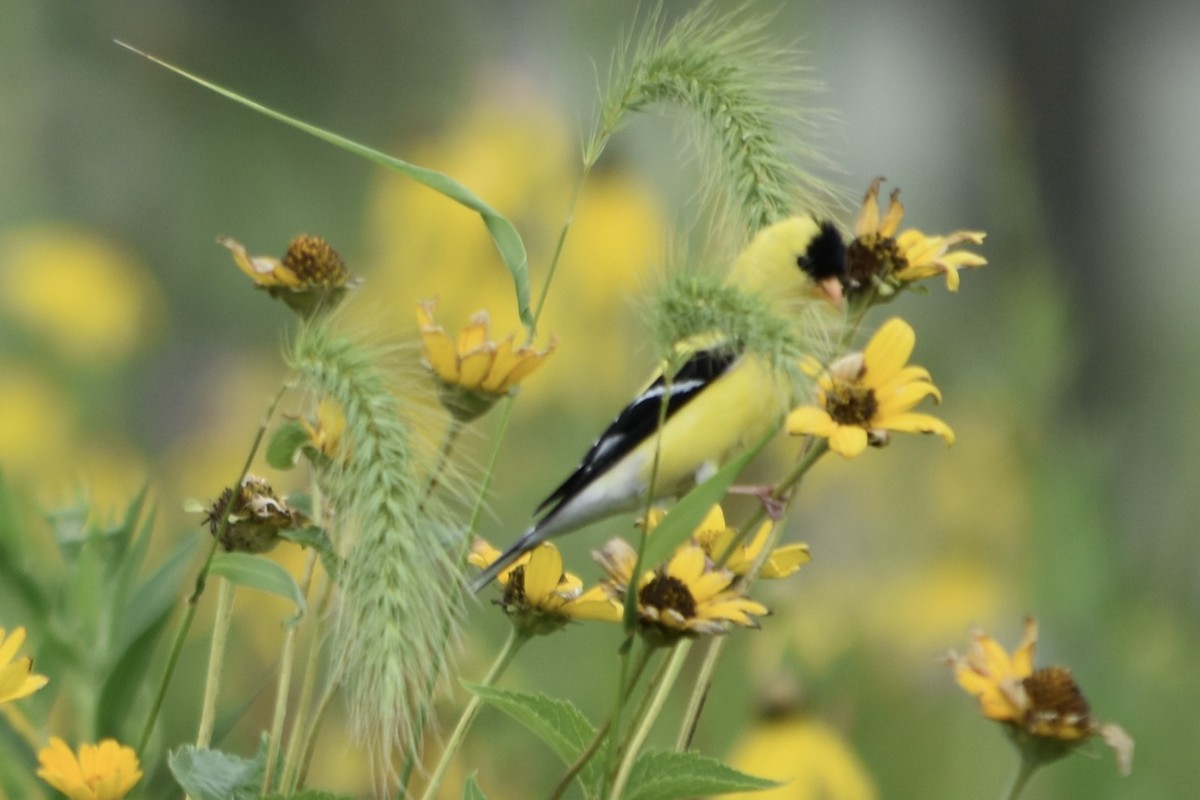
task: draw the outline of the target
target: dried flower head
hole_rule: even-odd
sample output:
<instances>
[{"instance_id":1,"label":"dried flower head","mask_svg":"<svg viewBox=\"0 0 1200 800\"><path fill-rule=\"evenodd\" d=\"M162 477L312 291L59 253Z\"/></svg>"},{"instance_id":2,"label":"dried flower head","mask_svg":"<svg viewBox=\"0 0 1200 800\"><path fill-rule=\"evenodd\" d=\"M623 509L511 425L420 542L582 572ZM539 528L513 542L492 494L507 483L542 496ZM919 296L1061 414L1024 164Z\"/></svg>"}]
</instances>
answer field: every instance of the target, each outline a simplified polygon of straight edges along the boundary
<instances>
[{"instance_id":1,"label":"dried flower head","mask_svg":"<svg viewBox=\"0 0 1200 800\"><path fill-rule=\"evenodd\" d=\"M479 311L454 340L433 319L434 301L425 301L418 304L417 311L418 328L426 365L436 378L441 404L458 419L465 422L475 419L491 408L497 400L516 389L525 378L540 366L556 347L553 341L544 349L538 350L527 346L515 347L513 333L498 343L489 339L489 317L486 311Z\"/></svg>"},{"instance_id":2,"label":"dried flower head","mask_svg":"<svg viewBox=\"0 0 1200 800\"><path fill-rule=\"evenodd\" d=\"M893 318L884 324L871 339L863 352L846 356L833 363L825 372L817 371L817 403L794 409L787 418L786 427L792 435L811 435L828 438L830 449L848 458L859 455L868 445L881 446L889 442L889 431L914 432L940 435L949 445L955 440L952 429L938 418L910 410L928 395L940 402L940 393L924 368L906 365L915 345L915 335L911 327L900 318Z\"/></svg>"},{"instance_id":3,"label":"dried flower head","mask_svg":"<svg viewBox=\"0 0 1200 800\"><path fill-rule=\"evenodd\" d=\"M985 265L987 260L975 253L958 249L963 244L981 245L986 235L982 232L961 230L944 236L929 236L914 228L896 234L904 213L897 188L890 194L887 212L881 212L878 195L884 178L876 178L866 193L856 225L855 237L848 246L846 256L847 279L846 294L852 300L889 298L907 284L940 274L945 275L947 289L956 291L959 284L959 270Z\"/></svg>"},{"instance_id":4,"label":"dried flower head","mask_svg":"<svg viewBox=\"0 0 1200 800\"><path fill-rule=\"evenodd\" d=\"M985 717L1005 724L1024 757L1047 762L1064 756L1085 740L1098 735L1115 751L1121 774L1128 774L1131 766L1134 742L1118 724L1098 722L1069 670L1061 667L1033 668L1037 637L1037 622L1031 618L1026 620L1021 642L1011 655L991 637L977 630L964 657L952 652L946 662L954 668L956 680L965 691L976 698Z\"/></svg>"},{"instance_id":5,"label":"dried flower head","mask_svg":"<svg viewBox=\"0 0 1200 800\"><path fill-rule=\"evenodd\" d=\"M267 480L248 474L236 493L230 488L225 489L208 510L203 524L208 524L213 535L220 535L222 545L226 551L257 553L269 551L278 544L280 531L302 527L308 522L304 515L289 508L285 502L277 496ZM227 515L228 522L222 534L222 521Z\"/></svg>"},{"instance_id":6,"label":"dried flower head","mask_svg":"<svg viewBox=\"0 0 1200 800\"><path fill-rule=\"evenodd\" d=\"M305 234L292 239L282 260L267 256L250 256L244 246L233 239L222 237L217 241L230 250L238 267L253 280L256 286L266 290L273 297L283 299L298 315L308 318L316 313L330 311L339 303L349 288L354 288L360 281L352 278L342 258L327 241L320 237Z\"/></svg>"}]
</instances>

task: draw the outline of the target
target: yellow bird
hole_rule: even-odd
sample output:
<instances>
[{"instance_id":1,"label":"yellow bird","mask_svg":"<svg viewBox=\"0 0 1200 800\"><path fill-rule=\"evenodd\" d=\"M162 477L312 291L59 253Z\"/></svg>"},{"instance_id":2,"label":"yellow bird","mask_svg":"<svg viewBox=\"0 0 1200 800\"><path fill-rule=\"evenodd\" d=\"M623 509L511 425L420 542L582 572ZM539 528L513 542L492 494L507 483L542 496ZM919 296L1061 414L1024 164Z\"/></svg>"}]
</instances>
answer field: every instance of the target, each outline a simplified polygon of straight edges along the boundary
<instances>
[{"instance_id":1,"label":"yellow bird","mask_svg":"<svg viewBox=\"0 0 1200 800\"><path fill-rule=\"evenodd\" d=\"M652 484L655 499L674 496L714 474L722 462L760 439L788 413L791 398L788 382L761 354L738 352L716 335L682 341L675 349L687 357L667 381L660 370L645 389L623 409L596 440L573 473L536 508L541 517L493 563L471 582L472 591L478 592L521 555L542 542L614 514L633 511L645 504ZM797 305L820 297L839 306L845 271L845 245L834 224L799 215L762 229L737 259L727 281L755 293L781 313L796 309ZM655 473L655 448L660 452Z\"/></svg>"}]
</instances>

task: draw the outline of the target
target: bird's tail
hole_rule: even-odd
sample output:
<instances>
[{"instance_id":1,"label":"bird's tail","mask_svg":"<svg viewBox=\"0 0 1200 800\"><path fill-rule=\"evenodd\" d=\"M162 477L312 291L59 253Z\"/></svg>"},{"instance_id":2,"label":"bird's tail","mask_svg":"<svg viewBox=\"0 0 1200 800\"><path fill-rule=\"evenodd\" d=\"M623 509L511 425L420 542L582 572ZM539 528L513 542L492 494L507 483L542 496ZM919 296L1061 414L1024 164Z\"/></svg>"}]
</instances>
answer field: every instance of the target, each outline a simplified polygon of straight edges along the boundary
<instances>
[{"instance_id":1,"label":"bird's tail","mask_svg":"<svg viewBox=\"0 0 1200 800\"><path fill-rule=\"evenodd\" d=\"M528 530L490 565L471 581L470 586L471 592L476 594L494 580L497 576L517 559L545 538L536 524Z\"/></svg>"}]
</instances>

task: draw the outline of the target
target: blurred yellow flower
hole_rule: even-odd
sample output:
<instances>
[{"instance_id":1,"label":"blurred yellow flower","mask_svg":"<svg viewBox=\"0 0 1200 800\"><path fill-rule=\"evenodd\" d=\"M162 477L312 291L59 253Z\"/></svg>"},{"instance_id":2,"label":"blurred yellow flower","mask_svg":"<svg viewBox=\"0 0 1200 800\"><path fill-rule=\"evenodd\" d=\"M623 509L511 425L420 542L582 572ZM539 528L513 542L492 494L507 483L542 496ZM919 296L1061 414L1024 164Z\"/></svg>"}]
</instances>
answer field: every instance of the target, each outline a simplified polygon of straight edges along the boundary
<instances>
[{"instance_id":1,"label":"blurred yellow flower","mask_svg":"<svg viewBox=\"0 0 1200 800\"><path fill-rule=\"evenodd\" d=\"M750 727L735 744L728 763L735 768L750 775L778 781L783 785L761 791L724 795L731 800L875 800L878 792L870 776L855 753L837 732L822 722L806 715L790 714L782 717L764 720Z\"/></svg>"},{"instance_id":2,"label":"blurred yellow flower","mask_svg":"<svg viewBox=\"0 0 1200 800\"><path fill-rule=\"evenodd\" d=\"M43 336L67 357L92 364L117 362L128 356L144 343L160 321L164 304L158 286L144 266L101 236L82 229L61 225L47 225L12 232L0 244L0 307L30 329Z\"/></svg>"},{"instance_id":3,"label":"blurred yellow flower","mask_svg":"<svg viewBox=\"0 0 1200 800\"><path fill-rule=\"evenodd\" d=\"M930 433L942 436L949 445L955 440L951 428L936 417L910 410L928 395L940 402L941 396L925 368L906 366L915 344L915 335L911 327L898 317L885 323L874 335L863 352L843 357L818 377L817 405L798 407L789 414L786 425L792 435L811 435L828 438L830 449L849 459L858 455L869 445L882 446L888 442L888 431Z\"/></svg>"},{"instance_id":4,"label":"blurred yellow flower","mask_svg":"<svg viewBox=\"0 0 1200 800\"><path fill-rule=\"evenodd\" d=\"M876 178L866 193L856 225L855 238L847 248L848 293L851 297L878 290L885 297L906 284L944 273L949 291L956 291L959 285L959 270L986 265L986 259L973 252L955 249L964 244L980 245L986 236L985 232L960 230L945 236L928 236L915 228L896 233L904 213L897 189L892 192L886 213L881 212L878 198L883 178Z\"/></svg>"},{"instance_id":5,"label":"blurred yellow flower","mask_svg":"<svg viewBox=\"0 0 1200 800\"><path fill-rule=\"evenodd\" d=\"M737 529L727 527L723 511L720 505L714 505L692 534L691 540L703 550L709 559L715 562L723 556L739 533ZM789 576L811 561L808 544L797 543L776 548L768 555L759 574L759 578L776 579ZM753 537L739 545L725 562L724 567L736 575L741 576L747 573L765 546L773 526L769 520L761 525ZM666 515L662 510L651 510L646 528L651 533Z\"/></svg>"},{"instance_id":6,"label":"blurred yellow flower","mask_svg":"<svg viewBox=\"0 0 1200 800\"><path fill-rule=\"evenodd\" d=\"M267 256L251 256L241 243L226 237L219 237L217 241L231 251L236 264L259 288L264 289L273 297L282 299L297 313L306 317L318 312L331 310L342 299L347 289L357 286L337 251L323 238L306 234L296 237L290 242L286 253L282 260Z\"/></svg>"},{"instance_id":7,"label":"blurred yellow flower","mask_svg":"<svg viewBox=\"0 0 1200 800\"><path fill-rule=\"evenodd\" d=\"M952 652L946 660L954 669L956 680L964 691L976 698L985 717L1008 725L1024 755L1047 761L1063 756L1084 740L1098 735L1115 751L1122 775L1130 773L1134 743L1125 731L1115 723L1099 724L1091 714L1090 707L1068 669L1059 666L1034 670L1034 656L1037 639L1037 622L1028 617L1019 646L1010 654L991 637L980 631L976 631L964 657Z\"/></svg>"},{"instance_id":8,"label":"blurred yellow flower","mask_svg":"<svg viewBox=\"0 0 1200 800\"><path fill-rule=\"evenodd\" d=\"M589 619L615 622L621 618L621 606L598 586L584 592L581 580L573 574L564 571L562 558L557 546L545 541L524 555L498 576L497 581L504 589L500 604L508 614L515 615L517 623L531 633L548 633L560 628L572 619ZM501 553L481 538L476 538L467 562L482 569L490 566Z\"/></svg>"},{"instance_id":9,"label":"blurred yellow flower","mask_svg":"<svg viewBox=\"0 0 1200 800\"><path fill-rule=\"evenodd\" d=\"M72 800L121 800L142 777L138 759L132 748L120 745L115 739L104 739L97 745L81 745L78 758L59 737L51 737L49 745L38 753L39 765L38 776Z\"/></svg>"},{"instance_id":10,"label":"blurred yellow flower","mask_svg":"<svg viewBox=\"0 0 1200 800\"><path fill-rule=\"evenodd\" d=\"M543 351L526 346L514 347L514 333L499 343L489 340L490 319L486 311L479 311L453 340L433 319L434 301L424 301L417 305L418 328L426 364L438 381L439 397L443 405L461 421L470 421L485 413L500 398L516 388L550 356L555 346L553 339Z\"/></svg>"},{"instance_id":11,"label":"blurred yellow flower","mask_svg":"<svg viewBox=\"0 0 1200 800\"><path fill-rule=\"evenodd\" d=\"M327 396L320 401L314 422L302 417L298 421L308 435L309 444L317 454L329 460L336 460L343 449L343 439L346 423L344 411L334 398ZM349 458L348 452L340 456L343 458Z\"/></svg>"},{"instance_id":12,"label":"blurred yellow flower","mask_svg":"<svg viewBox=\"0 0 1200 800\"><path fill-rule=\"evenodd\" d=\"M671 637L682 635L715 635L727 633L731 625L758 628L757 617L770 613L765 606L746 597L732 585L737 578L730 570L714 568L701 547L689 544L678 549L666 565L643 575L638 585L638 613L643 629ZM622 539L612 539L595 558L609 576L609 589L613 596L622 598L631 581L637 557L631 546Z\"/></svg>"},{"instance_id":13,"label":"blurred yellow flower","mask_svg":"<svg viewBox=\"0 0 1200 800\"><path fill-rule=\"evenodd\" d=\"M48 377L17 363L5 361L0 363L0 430L0 457L6 470L18 474L28 474L62 466L76 436L77 416L68 398Z\"/></svg>"},{"instance_id":14,"label":"blurred yellow flower","mask_svg":"<svg viewBox=\"0 0 1200 800\"><path fill-rule=\"evenodd\" d=\"M25 697L47 685L49 678L32 672L33 660L27 656L15 658L17 652L24 641L26 633L24 627L17 627L6 638L6 631L0 627L0 704Z\"/></svg>"}]
</instances>

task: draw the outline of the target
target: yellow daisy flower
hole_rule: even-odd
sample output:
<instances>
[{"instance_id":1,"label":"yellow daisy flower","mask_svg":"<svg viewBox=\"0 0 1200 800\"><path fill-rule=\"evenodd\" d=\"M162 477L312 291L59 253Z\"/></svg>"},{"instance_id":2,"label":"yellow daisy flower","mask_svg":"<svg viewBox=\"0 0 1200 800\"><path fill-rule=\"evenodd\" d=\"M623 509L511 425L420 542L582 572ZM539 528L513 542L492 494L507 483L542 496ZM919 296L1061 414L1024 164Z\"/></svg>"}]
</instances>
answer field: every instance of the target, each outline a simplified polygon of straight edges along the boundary
<instances>
[{"instance_id":1,"label":"yellow daisy flower","mask_svg":"<svg viewBox=\"0 0 1200 800\"><path fill-rule=\"evenodd\" d=\"M812 435L828 438L830 449L849 459L860 454L868 445L881 446L887 443L890 431L937 434L951 445L955 437L950 427L935 417L910 410L928 395L940 402L941 396L925 368L906 365L915 344L915 335L911 327L900 318L893 318L884 324L871 339L864 351L843 357L818 377L817 404L795 408L786 419L787 430L794 435Z\"/></svg>"},{"instance_id":2,"label":"yellow daisy flower","mask_svg":"<svg viewBox=\"0 0 1200 800\"><path fill-rule=\"evenodd\" d=\"M729 759L730 765L744 773L777 781L780 785L766 790L726 795L727 800L874 800L880 795L861 760L841 735L828 725L808 715L793 712L757 721L737 740Z\"/></svg>"},{"instance_id":3,"label":"yellow daisy flower","mask_svg":"<svg viewBox=\"0 0 1200 800\"><path fill-rule=\"evenodd\" d=\"M47 684L48 677L32 673L33 662L29 656L14 658L24 641L26 633L24 627L17 627L7 637L4 629L0 627L0 704L25 697L37 691Z\"/></svg>"},{"instance_id":4,"label":"yellow daisy flower","mask_svg":"<svg viewBox=\"0 0 1200 800\"><path fill-rule=\"evenodd\" d=\"M721 505L714 505L692 534L691 539L695 544L702 548L709 559L715 562L727 551L739 532L736 528L727 527ZM789 576L811 561L808 544L796 543L774 549L767 557L759 574L759 578L776 579ZM761 525L750 541L745 541L734 550L725 562L724 567L737 576L746 575L765 546L774 524L768 520ZM650 514L647 529L651 533L665 515L664 511L655 509Z\"/></svg>"},{"instance_id":5,"label":"yellow daisy flower","mask_svg":"<svg viewBox=\"0 0 1200 800\"><path fill-rule=\"evenodd\" d=\"M433 319L434 301L424 301L417 305L417 322L426 364L438 380L440 398L443 405L461 421L473 420L488 410L501 397L513 390L553 352L555 345L553 341L543 350L514 345L514 333L499 343L489 340L489 314L485 311L478 312L463 329L455 342Z\"/></svg>"},{"instance_id":6,"label":"yellow daisy flower","mask_svg":"<svg viewBox=\"0 0 1200 800\"><path fill-rule=\"evenodd\" d=\"M670 636L689 635L714 635L726 633L732 625L758 628L757 617L770 613L766 607L747 598L732 586L737 577L730 570L713 568L701 546L690 544L680 547L665 566L643 575L638 585L638 614L644 631ZM636 563L636 554L628 543L621 539L612 539L596 557L609 576L612 595L623 598Z\"/></svg>"},{"instance_id":7,"label":"yellow daisy flower","mask_svg":"<svg viewBox=\"0 0 1200 800\"><path fill-rule=\"evenodd\" d=\"M341 257L325 239L310 235L302 235L292 239L283 260L267 256L250 256L243 244L223 236L217 241L230 250L238 267L253 280L257 287L265 290L273 297L282 299L297 313L306 318L320 311L329 311L339 303L348 289L357 286L358 280L352 278Z\"/></svg>"},{"instance_id":8,"label":"yellow daisy flower","mask_svg":"<svg viewBox=\"0 0 1200 800\"><path fill-rule=\"evenodd\" d=\"M956 680L964 691L976 698L985 717L1006 724L1020 747L1044 761L1052 760L1066 754L1084 740L1098 735L1115 751L1122 774L1128 774L1131 766L1134 742L1118 724L1099 724L1092 715L1088 704L1068 669L1060 667L1034 669L1034 656L1037 638L1037 623L1030 617L1025 623L1022 640L1011 655L991 637L980 631L976 631L965 656L950 653L946 662L954 668Z\"/></svg>"},{"instance_id":9,"label":"yellow daisy flower","mask_svg":"<svg viewBox=\"0 0 1200 800\"><path fill-rule=\"evenodd\" d=\"M121 800L142 777L138 759L132 748L121 745L113 739L102 740L98 745L81 745L78 757L60 738L52 737L49 745L38 753L40 767L36 774L51 786L72 800Z\"/></svg>"},{"instance_id":10,"label":"yellow daisy flower","mask_svg":"<svg viewBox=\"0 0 1200 800\"><path fill-rule=\"evenodd\" d=\"M897 188L891 193L887 212L880 211L879 194L883 179L878 177L872 183L866 194L855 228L855 237L848 246L846 258L848 283L847 295L852 298L876 293L887 298L908 283L943 274L949 291L956 291L959 285L959 270L986 265L986 259L973 252L957 249L963 244L980 245L986 236L985 232L960 230L945 236L929 236L916 229L908 229L896 235L904 213Z\"/></svg>"},{"instance_id":11,"label":"yellow daisy flower","mask_svg":"<svg viewBox=\"0 0 1200 800\"><path fill-rule=\"evenodd\" d=\"M497 581L504 591L499 605L530 633L549 633L559 629L569 621L577 619L589 619L616 622L621 618L621 606L598 585L584 592L581 579L564 571L561 554L555 544L544 542L520 558L498 576ZM482 569L491 565L501 553L482 538L476 538L467 562Z\"/></svg>"}]
</instances>

